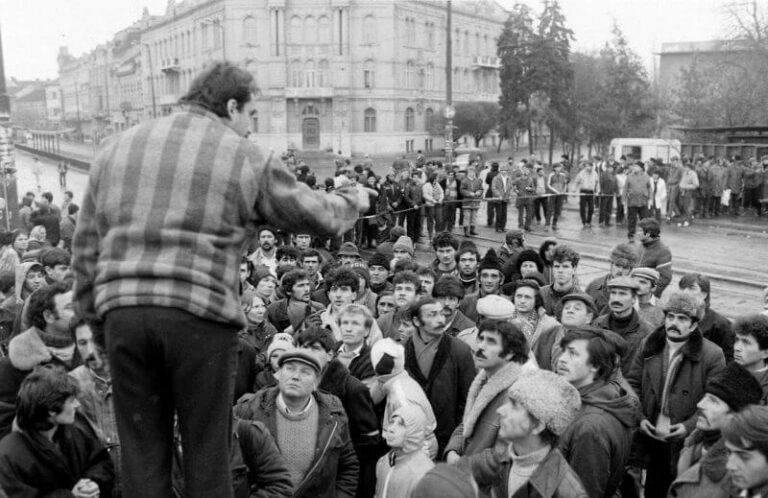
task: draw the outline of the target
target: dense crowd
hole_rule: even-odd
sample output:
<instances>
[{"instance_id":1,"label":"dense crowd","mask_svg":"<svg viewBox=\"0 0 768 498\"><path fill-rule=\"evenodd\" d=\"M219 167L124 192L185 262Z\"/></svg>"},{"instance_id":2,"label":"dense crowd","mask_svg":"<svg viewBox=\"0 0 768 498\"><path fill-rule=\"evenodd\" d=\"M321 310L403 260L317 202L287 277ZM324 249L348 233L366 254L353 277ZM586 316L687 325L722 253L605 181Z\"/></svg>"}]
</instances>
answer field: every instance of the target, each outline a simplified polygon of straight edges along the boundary
<instances>
[{"instance_id":1,"label":"dense crowd","mask_svg":"<svg viewBox=\"0 0 768 498\"><path fill-rule=\"evenodd\" d=\"M252 78L236 67L221 62L199 76L185 99L191 109L132 129L106 145L96 161L83 202L54 209L50 194L25 196L25 229L3 234L0 261L2 352L0 377L0 487L7 496L246 497L704 497L768 497L768 288L763 296L767 309L741 314L733 323L711 307L711 283L704 274L687 274L671 289L673 256L662 240L662 221L640 209L631 241L613 247L604 275L585 283L578 278L581 254L553 236L534 248L526 241L526 223L537 209L520 192L538 192L538 176L558 191L541 203L547 225L555 227L568 181L564 163L547 176L528 163L502 165L489 183L473 162L461 169L398 161L381 181L367 164L342 170L326 191L314 190L306 164L286 165L260 155L247 141ZM500 244L482 253L470 236L477 226L477 200L491 199ZM506 191L524 213L518 229L506 229Z\"/></svg>"}]
</instances>

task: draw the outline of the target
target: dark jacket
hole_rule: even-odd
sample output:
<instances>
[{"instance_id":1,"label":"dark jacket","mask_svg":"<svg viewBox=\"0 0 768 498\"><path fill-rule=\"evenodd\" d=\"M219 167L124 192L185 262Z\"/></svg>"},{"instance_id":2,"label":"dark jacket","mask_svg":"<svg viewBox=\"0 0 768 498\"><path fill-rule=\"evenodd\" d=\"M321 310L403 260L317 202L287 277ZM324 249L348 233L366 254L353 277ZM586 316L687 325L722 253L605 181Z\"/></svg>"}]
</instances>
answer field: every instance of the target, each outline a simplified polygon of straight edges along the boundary
<instances>
[{"instance_id":1,"label":"dark jacket","mask_svg":"<svg viewBox=\"0 0 768 498\"><path fill-rule=\"evenodd\" d=\"M53 443L39 432L15 431L0 440L0 487L10 496L15 498L62 497L72 497L71 490L80 479L85 478L92 480L99 486L100 496L109 498L114 484L115 472L110 455L86 420L80 415L76 415L75 424L60 426L55 433Z\"/></svg>"},{"instance_id":2,"label":"dark jacket","mask_svg":"<svg viewBox=\"0 0 768 498\"><path fill-rule=\"evenodd\" d=\"M361 381L368 379L375 376L375 372L372 363L370 352L370 348L366 343L360 351L360 354L356 357L352 359L348 367L349 373L355 378Z\"/></svg>"},{"instance_id":3,"label":"dark jacket","mask_svg":"<svg viewBox=\"0 0 768 498\"><path fill-rule=\"evenodd\" d=\"M609 272L607 275L593 279L586 287L585 292L592 297L595 302L597 313L598 315L605 313L609 310L608 304L609 300L609 289L607 285L608 281L612 278Z\"/></svg>"},{"instance_id":4,"label":"dark jacket","mask_svg":"<svg viewBox=\"0 0 768 498\"><path fill-rule=\"evenodd\" d=\"M265 318L265 320L259 324L250 322L247 324L247 328L239 333L239 337L243 339L253 346L258 353L265 353L272 340L273 336L277 333L277 329Z\"/></svg>"},{"instance_id":5,"label":"dark jacket","mask_svg":"<svg viewBox=\"0 0 768 498\"><path fill-rule=\"evenodd\" d=\"M733 484L726 468L728 454L723 438L718 439L706 452L703 456L699 454L699 459L695 462L691 460L692 453L700 451L701 442L697 441L702 434L697 430L685 440L685 445L680 457L680 463L691 464L685 468L681 468L678 463L678 474L670 487L668 497L673 498L730 498L740 495Z\"/></svg>"},{"instance_id":6,"label":"dark jacket","mask_svg":"<svg viewBox=\"0 0 768 498\"><path fill-rule=\"evenodd\" d=\"M530 477L527 484L516 491L512 498L588 498L579 478L558 449L552 449ZM508 480L512 464L508 454L501 455L491 450L486 450L476 458L470 459L461 458L459 465L469 470L480 488L492 486L493 498L505 498L509 496L508 489Z\"/></svg>"},{"instance_id":7,"label":"dark jacket","mask_svg":"<svg viewBox=\"0 0 768 498\"><path fill-rule=\"evenodd\" d=\"M239 399L242 395L250 392L254 392L255 379L260 370L257 366L257 354L255 349L248 342L241 338L238 338L238 342L236 350L237 358L237 365L235 373L235 381L233 402Z\"/></svg>"},{"instance_id":8,"label":"dark jacket","mask_svg":"<svg viewBox=\"0 0 768 498\"><path fill-rule=\"evenodd\" d=\"M615 382L597 381L580 389L582 406L576 417L560 438L559 447L568 462L581 480L588 495L592 498L612 498L620 485L629 456L634 429L638 426L640 420L637 397L623 390Z\"/></svg>"},{"instance_id":9,"label":"dark jacket","mask_svg":"<svg viewBox=\"0 0 768 498\"><path fill-rule=\"evenodd\" d=\"M695 330L681 350L683 357L669 391L669 414L671 424L684 423L689 434L695 427L697 411L697 404L703 396L706 382L725 368L725 362L722 350L717 346L704 338L699 330ZM663 366L666 338L665 326L661 326L647 337L639 353L634 358L627 380L640 399L643 417L655 423L661 409L661 402L664 385Z\"/></svg>"},{"instance_id":10,"label":"dark jacket","mask_svg":"<svg viewBox=\"0 0 768 498\"><path fill-rule=\"evenodd\" d=\"M318 389L338 397L348 417L350 435L360 467L356 497L360 498L373 496L375 489L375 469L377 461L387 450L382 444L378 420L368 388L359 380L352 376L346 368L337 360L333 360L328 363L320 381Z\"/></svg>"},{"instance_id":11,"label":"dark jacket","mask_svg":"<svg viewBox=\"0 0 768 498\"><path fill-rule=\"evenodd\" d=\"M703 317L698 326L705 338L719 346L723 351L725 357L726 363L732 361L734 353L735 333L733 332L731 322L726 318L717 312L708 307Z\"/></svg>"},{"instance_id":12,"label":"dark jacket","mask_svg":"<svg viewBox=\"0 0 768 498\"><path fill-rule=\"evenodd\" d=\"M568 294L582 291L578 285L574 284L571 288L564 292L556 291L553 283L542 287L540 291L543 306L547 314L556 319L558 318L562 309L561 298Z\"/></svg>"},{"instance_id":13,"label":"dark jacket","mask_svg":"<svg viewBox=\"0 0 768 498\"><path fill-rule=\"evenodd\" d=\"M474 322L477 322L479 317L477 310L477 304L479 299L487 295L480 290L479 291L465 295L458 306L458 310L462 312L468 319ZM502 295L505 299L509 299L508 297ZM500 291L498 294L501 295Z\"/></svg>"},{"instance_id":14,"label":"dark jacket","mask_svg":"<svg viewBox=\"0 0 768 498\"><path fill-rule=\"evenodd\" d=\"M350 436L347 416L340 400L335 396L318 391L314 391L313 396L318 405L318 433L315 445L315 457L308 473L294 492L294 498L352 498L356 493L359 467ZM263 423L277 441L276 401L279 390L276 386L262 390L255 394L249 394L240 399L234 409L235 416L248 420L255 420Z\"/></svg>"},{"instance_id":15,"label":"dark jacket","mask_svg":"<svg viewBox=\"0 0 768 498\"><path fill-rule=\"evenodd\" d=\"M256 376L254 382L253 392L257 392L263 389L275 386L277 385L277 381L272 370L270 365L266 365L264 369L259 372Z\"/></svg>"},{"instance_id":16,"label":"dark jacket","mask_svg":"<svg viewBox=\"0 0 768 498\"><path fill-rule=\"evenodd\" d=\"M662 293L670 283L672 278L672 257L671 252L667 246L661 242L658 237L648 242L643 242L643 248L638 267L647 267L655 269L659 272L660 277L655 289L654 294L657 298L661 297Z\"/></svg>"},{"instance_id":17,"label":"dark jacket","mask_svg":"<svg viewBox=\"0 0 768 498\"><path fill-rule=\"evenodd\" d=\"M637 311L633 308L631 317L629 322L625 327L621 328L615 323L610 312L597 318L593 322L593 326L603 329L610 330L624 338L627 344L627 351L621 360L621 368L622 374L626 377L629 373L634 357L641 348L643 340L652 332L651 327L641 319Z\"/></svg>"},{"instance_id":18,"label":"dark jacket","mask_svg":"<svg viewBox=\"0 0 768 498\"><path fill-rule=\"evenodd\" d=\"M438 444L438 455L442 453L454 430L462 421L468 390L475 376L475 368L471 350L468 345L458 339L444 334L440 342L430 371L427 377L423 375L416 359L413 339L409 338L405 345L405 368L412 378L417 381L424 391L432 407L436 417L437 426L435 433Z\"/></svg>"},{"instance_id":19,"label":"dark jacket","mask_svg":"<svg viewBox=\"0 0 768 498\"><path fill-rule=\"evenodd\" d=\"M454 317L451 322L447 324L446 328L445 333L452 336L452 337L456 337L458 333L469 328L475 327L476 323L471 320L460 311L456 310Z\"/></svg>"},{"instance_id":20,"label":"dark jacket","mask_svg":"<svg viewBox=\"0 0 768 498\"><path fill-rule=\"evenodd\" d=\"M62 367L69 371L82 364L76 348L71 364L66 364L51 354L40 338L36 331L37 329L33 327L13 338L9 343L8 357L0 358L0 438L10 433L13 420L15 416L15 409L16 397L22 382L26 377L36 366L51 363Z\"/></svg>"},{"instance_id":21,"label":"dark jacket","mask_svg":"<svg viewBox=\"0 0 768 498\"><path fill-rule=\"evenodd\" d=\"M59 217L49 208L42 208L33 212L30 217L30 221L33 226L41 225L45 228L46 234L46 238L54 247L58 245L60 238L60 224Z\"/></svg>"},{"instance_id":22,"label":"dark jacket","mask_svg":"<svg viewBox=\"0 0 768 498\"><path fill-rule=\"evenodd\" d=\"M272 303L267 307L267 311L269 320L279 332L283 332L287 327L294 326L294 332L299 323L292 324L289 317L288 310L288 298L284 298ZM305 317L310 315L315 312L322 311L325 307L320 303L315 301L311 301L306 305L307 309Z\"/></svg>"}]
</instances>

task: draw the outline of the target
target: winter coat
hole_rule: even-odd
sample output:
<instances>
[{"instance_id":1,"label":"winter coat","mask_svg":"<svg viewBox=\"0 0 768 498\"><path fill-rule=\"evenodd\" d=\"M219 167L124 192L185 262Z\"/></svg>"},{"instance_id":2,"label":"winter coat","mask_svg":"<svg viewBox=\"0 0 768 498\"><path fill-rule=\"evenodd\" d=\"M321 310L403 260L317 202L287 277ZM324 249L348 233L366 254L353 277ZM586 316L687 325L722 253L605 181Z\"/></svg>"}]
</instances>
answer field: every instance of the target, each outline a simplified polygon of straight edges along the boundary
<instances>
[{"instance_id":1,"label":"winter coat","mask_svg":"<svg viewBox=\"0 0 768 498\"><path fill-rule=\"evenodd\" d=\"M236 349L237 360L235 372L235 381L233 402L240 398L243 394L254 392L255 379L261 369L257 365L257 351L245 340L239 337Z\"/></svg>"},{"instance_id":2,"label":"winter coat","mask_svg":"<svg viewBox=\"0 0 768 498\"><path fill-rule=\"evenodd\" d=\"M271 368L272 367L268 365L257 374L254 383L253 392L258 392L263 389L271 387L277 386L278 383Z\"/></svg>"},{"instance_id":3,"label":"winter coat","mask_svg":"<svg viewBox=\"0 0 768 498\"><path fill-rule=\"evenodd\" d=\"M757 379L761 386L763 391L763 396L761 400L761 405L768 405L768 368L763 368L762 370L753 373Z\"/></svg>"},{"instance_id":4,"label":"winter coat","mask_svg":"<svg viewBox=\"0 0 768 498\"><path fill-rule=\"evenodd\" d=\"M740 195L743 187L744 167L737 163L733 163L727 167L725 174L725 188L731 190L731 195L738 196Z\"/></svg>"},{"instance_id":5,"label":"winter coat","mask_svg":"<svg viewBox=\"0 0 768 498\"><path fill-rule=\"evenodd\" d=\"M668 247L661 242L659 238L655 238L647 242L642 242L643 248L640 257L640 261L637 267L647 267L652 268L658 271L660 276L653 295L659 298L671 281L672 277L672 256Z\"/></svg>"},{"instance_id":6,"label":"winter coat","mask_svg":"<svg viewBox=\"0 0 768 498\"><path fill-rule=\"evenodd\" d=\"M625 328L620 329L613 325L610 312L600 316L594 320L592 325L599 328L609 330L618 334L626 341L627 347L626 353L621 360L621 370L623 375L627 377L635 355L641 349L643 341L653 330L647 323L640 319L638 312L632 308L632 314L629 322Z\"/></svg>"},{"instance_id":7,"label":"winter coat","mask_svg":"<svg viewBox=\"0 0 768 498\"><path fill-rule=\"evenodd\" d=\"M493 197L505 202L508 202L514 195L514 187L512 179L508 174L506 178L506 186L505 188L503 176L499 174L494 177L491 184L491 189Z\"/></svg>"},{"instance_id":8,"label":"winter coat","mask_svg":"<svg viewBox=\"0 0 768 498\"><path fill-rule=\"evenodd\" d=\"M487 296L481 291L466 294L459 304L458 309L460 311L470 320L476 323L480 319L477 310L477 303L480 298ZM502 296L499 291L499 296L509 300L509 296Z\"/></svg>"},{"instance_id":9,"label":"winter coat","mask_svg":"<svg viewBox=\"0 0 768 498\"><path fill-rule=\"evenodd\" d=\"M415 350L413 339L409 338L405 345L405 369L416 382L422 387L432 407L436 417L437 425L435 432L438 444L438 454L442 454L442 450L448 442L454 430L462 421L468 390L473 381L476 372L471 349L465 343L451 336L444 334L440 341L433 363L428 376L423 375L416 359Z\"/></svg>"},{"instance_id":10,"label":"winter coat","mask_svg":"<svg viewBox=\"0 0 768 498\"><path fill-rule=\"evenodd\" d=\"M718 164L713 164L709 170L709 178L707 195L715 197L720 197L725 189L726 171L723 167Z\"/></svg>"},{"instance_id":11,"label":"winter coat","mask_svg":"<svg viewBox=\"0 0 768 498\"><path fill-rule=\"evenodd\" d=\"M375 469L376 463L381 454L381 440L378 420L376 415L368 388L359 380L352 376L346 368L337 360L332 360L327 365L320 380L319 390L335 396L339 399L347 415L350 435L360 468L356 497L369 497L374 493L375 481Z\"/></svg>"},{"instance_id":12,"label":"winter coat","mask_svg":"<svg viewBox=\"0 0 768 498\"><path fill-rule=\"evenodd\" d=\"M597 313L601 314L608 311L609 291L607 283L612 278L609 272L607 275L593 279L586 287L585 292L592 297L595 302Z\"/></svg>"},{"instance_id":13,"label":"winter coat","mask_svg":"<svg viewBox=\"0 0 768 498\"><path fill-rule=\"evenodd\" d=\"M445 449L444 456L450 451L454 451L461 456L469 456L477 454L488 448L503 452L508 443L498 439L500 420L497 411L507 400L507 389L518 379L522 372L522 365L511 360L497 372L489 378L485 370L480 370L473 381L468 391L466 405L461 423L455 428Z\"/></svg>"},{"instance_id":14,"label":"winter coat","mask_svg":"<svg viewBox=\"0 0 768 498\"><path fill-rule=\"evenodd\" d=\"M479 209L483 192L484 191L483 187L482 180L478 178L471 179L468 177L462 179L460 186L460 192L464 200L462 208L467 209Z\"/></svg>"},{"instance_id":15,"label":"winter coat","mask_svg":"<svg viewBox=\"0 0 768 498\"><path fill-rule=\"evenodd\" d=\"M728 456L723 437L714 443L698 461L692 461L693 454L698 452L701 443L697 440L700 435L700 431L696 430L687 438L679 460L677 476L670 487L668 497L673 498L729 498L738 494L726 469Z\"/></svg>"},{"instance_id":16,"label":"winter coat","mask_svg":"<svg viewBox=\"0 0 768 498\"><path fill-rule=\"evenodd\" d=\"M600 172L599 181L599 190L600 194L607 195L615 195L619 193L618 186L616 179L613 173L606 171Z\"/></svg>"},{"instance_id":17,"label":"winter coat","mask_svg":"<svg viewBox=\"0 0 768 498\"><path fill-rule=\"evenodd\" d=\"M359 353L359 355L352 359L347 368L350 374L357 379L361 381L364 381L375 376L375 372L372 363L370 352L371 351L370 346L366 344L362 348Z\"/></svg>"},{"instance_id":18,"label":"winter coat","mask_svg":"<svg viewBox=\"0 0 768 498\"><path fill-rule=\"evenodd\" d=\"M247 329L239 332L239 337L253 346L258 353L265 353L274 336L277 332L277 330L266 318L260 323L256 323L248 321Z\"/></svg>"},{"instance_id":19,"label":"winter coat","mask_svg":"<svg viewBox=\"0 0 768 498\"><path fill-rule=\"evenodd\" d=\"M625 185L625 192L624 196L626 206L631 207L642 207L647 206L648 201L652 195L652 186L651 181L647 174L641 172L639 173L633 173L628 175Z\"/></svg>"},{"instance_id":20,"label":"winter coat","mask_svg":"<svg viewBox=\"0 0 768 498\"><path fill-rule=\"evenodd\" d=\"M559 447L568 462L579 477L588 495L592 498L613 497L620 485L629 456L634 429L638 426L640 419L637 400L633 393L629 393L621 389L617 383L607 382L601 380L580 388L582 406L575 418L560 438Z\"/></svg>"},{"instance_id":21,"label":"winter coat","mask_svg":"<svg viewBox=\"0 0 768 498\"><path fill-rule=\"evenodd\" d=\"M726 362L732 361L734 353L735 334L732 329L732 325L729 320L717 312L708 307L707 308L704 315L697 326L702 333L704 338L712 342L721 348L725 357Z\"/></svg>"},{"instance_id":22,"label":"winter coat","mask_svg":"<svg viewBox=\"0 0 768 498\"><path fill-rule=\"evenodd\" d=\"M67 371L74 369L82 363L77 351L73 344L74 352L71 364L67 364L51 353L38 334L37 329L32 327L9 341L8 356L0 359L0 438L10 433L16 409L16 397L22 382L31 371L37 366L49 363L64 367Z\"/></svg>"},{"instance_id":23,"label":"winter coat","mask_svg":"<svg viewBox=\"0 0 768 498\"><path fill-rule=\"evenodd\" d=\"M437 183L425 183L422 187L422 193L424 201L425 206L433 206L441 204L443 202L444 194L441 186Z\"/></svg>"},{"instance_id":24,"label":"winter coat","mask_svg":"<svg viewBox=\"0 0 768 498\"><path fill-rule=\"evenodd\" d=\"M49 208L41 208L33 212L30 217L30 221L33 226L42 225L46 231L46 239L50 242L51 246L55 247L58 245L60 238L60 218Z\"/></svg>"},{"instance_id":25,"label":"winter coat","mask_svg":"<svg viewBox=\"0 0 768 498\"><path fill-rule=\"evenodd\" d=\"M98 485L100 496L109 497L113 488L115 475L113 464L108 452L86 420L78 414L73 425L60 425L54 435L54 441L50 441L42 433L15 430L0 441L0 487L13 498L64 497L72 496L71 491L79 480L83 478L90 479Z\"/></svg>"},{"instance_id":26,"label":"winter coat","mask_svg":"<svg viewBox=\"0 0 768 498\"><path fill-rule=\"evenodd\" d=\"M315 456L308 472L294 492L293 498L350 498L354 496L357 488L359 467L350 435L347 416L340 400L335 396L318 391L312 394L318 408L318 430L315 445ZM279 387L271 387L255 393L243 396L237 403L234 409L235 416L242 419L259 421L265 425L274 439L278 442L277 431L277 399Z\"/></svg>"},{"instance_id":27,"label":"winter coat","mask_svg":"<svg viewBox=\"0 0 768 498\"><path fill-rule=\"evenodd\" d=\"M553 448L530 476L528 483L516 491L512 498L587 498L588 496L579 478L558 449ZM485 450L475 458L469 459L462 458L458 465L469 470L480 488L492 487L491 498L509 498L508 481L512 463L507 451L502 454L489 450Z\"/></svg>"},{"instance_id":28,"label":"winter coat","mask_svg":"<svg viewBox=\"0 0 768 498\"><path fill-rule=\"evenodd\" d=\"M445 333L454 337L456 337L460 332L469 328L475 327L475 322L471 320L459 310L456 310L455 314L452 320L446 326Z\"/></svg>"},{"instance_id":29,"label":"winter coat","mask_svg":"<svg viewBox=\"0 0 768 498\"><path fill-rule=\"evenodd\" d=\"M656 191L655 196L653 195L654 184L654 180L651 178L651 193L652 197L648 200L648 207L649 209L653 207L653 202L655 197L656 207L660 210L662 217L666 216L666 207L668 194L666 184L662 178L659 178L656 182Z\"/></svg>"},{"instance_id":30,"label":"winter coat","mask_svg":"<svg viewBox=\"0 0 768 498\"><path fill-rule=\"evenodd\" d=\"M570 293L582 292L582 289L578 285L574 283L571 288L564 292L560 292L554 288L554 284L546 285L541 288L540 293L542 300L543 306L547 315L557 319L559 316L562 309L561 298Z\"/></svg>"},{"instance_id":31,"label":"winter coat","mask_svg":"<svg viewBox=\"0 0 768 498\"><path fill-rule=\"evenodd\" d=\"M671 425L684 423L688 434L695 428L697 415L697 404L703 396L707 381L724 369L725 361L722 351L718 346L703 337L699 330L695 330L680 350L683 357L671 382L668 394L668 413ZM666 342L666 329L662 325L646 338L639 353L634 358L627 380L640 399L643 417L655 424L662 408L661 404L665 381L663 374L663 366Z\"/></svg>"}]
</instances>

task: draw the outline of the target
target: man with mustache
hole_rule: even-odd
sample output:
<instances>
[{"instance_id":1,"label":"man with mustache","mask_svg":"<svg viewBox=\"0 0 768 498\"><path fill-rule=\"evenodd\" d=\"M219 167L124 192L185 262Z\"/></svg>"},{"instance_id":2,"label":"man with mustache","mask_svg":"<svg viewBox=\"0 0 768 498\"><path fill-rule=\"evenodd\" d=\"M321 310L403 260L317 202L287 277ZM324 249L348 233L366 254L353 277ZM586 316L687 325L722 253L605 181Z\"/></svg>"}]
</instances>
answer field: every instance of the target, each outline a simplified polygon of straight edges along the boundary
<instances>
[{"instance_id":1,"label":"man with mustache","mask_svg":"<svg viewBox=\"0 0 768 498\"><path fill-rule=\"evenodd\" d=\"M446 448L445 456L448 463L455 463L463 456L476 455L489 447L502 452L506 444L498 439L499 425L498 409L505 403L507 390L519 377L528 358L529 350L525 336L517 326L512 323L485 319L480 323L477 344L477 348L474 353L474 362L479 371L470 387L461 423L455 428Z\"/></svg>"},{"instance_id":2,"label":"man with mustache","mask_svg":"<svg viewBox=\"0 0 768 498\"><path fill-rule=\"evenodd\" d=\"M464 289L458 277L448 275L440 278L435 285L433 291L433 295L443 307L443 312L446 322L446 326L445 333L455 337L462 331L471 328L475 327L475 322L469 319L458 307L465 294Z\"/></svg>"},{"instance_id":3,"label":"man with mustache","mask_svg":"<svg viewBox=\"0 0 768 498\"><path fill-rule=\"evenodd\" d=\"M696 405L704 394L707 380L720 373L726 367L723 351L716 345L703 337L698 325L704 313L704 302L692 293L675 292L669 296L664 306L665 323L646 338L640 351L635 355L627 377L628 382L640 398L642 413L640 429L635 436L635 450L639 457L647 459L645 496L664 496L675 477L674 464L677 460L684 438L692 432L697 420Z\"/></svg>"},{"instance_id":4,"label":"man with mustache","mask_svg":"<svg viewBox=\"0 0 768 498\"><path fill-rule=\"evenodd\" d=\"M738 412L750 404L759 404L762 394L762 390L758 382L746 369L735 362L730 362L722 373L710 379L707 384L703 398L699 401L696 428L686 440L677 465L678 476L671 486L669 496L677 498L694 497L719 497L726 498L730 496L731 481L726 469L728 454L721 431L729 416Z\"/></svg>"},{"instance_id":5,"label":"man with mustache","mask_svg":"<svg viewBox=\"0 0 768 498\"><path fill-rule=\"evenodd\" d=\"M624 376L628 374L632 359L641 346L642 341L651 331L650 326L641 319L634 305L640 285L631 277L621 276L608 281L607 286L609 292L608 299L608 312L595 319L593 325L598 328L610 330L623 337L627 344L627 350L621 361L621 370Z\"/></svg>"}]
</instances>

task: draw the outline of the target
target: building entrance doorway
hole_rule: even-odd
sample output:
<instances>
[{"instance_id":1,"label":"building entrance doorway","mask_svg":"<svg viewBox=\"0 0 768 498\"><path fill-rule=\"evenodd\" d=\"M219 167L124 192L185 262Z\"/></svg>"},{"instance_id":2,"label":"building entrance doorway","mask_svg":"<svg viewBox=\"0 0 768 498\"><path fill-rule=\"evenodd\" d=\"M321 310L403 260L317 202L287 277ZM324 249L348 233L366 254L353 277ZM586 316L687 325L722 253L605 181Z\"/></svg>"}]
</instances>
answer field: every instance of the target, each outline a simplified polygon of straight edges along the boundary
<instances>
[{"instance_id":1,"label":"building entrance doorway","mask_svg":"<svg viewBox=\"0 0 768 498\"><path fill-rule=\"evenodd\" d=\"M318 149L320 144L319 121L319 111L315 106L310 104L302 110L302 114L303 118L302 123L302 139L303 149Z\"/></svg>"}]
</instances>

